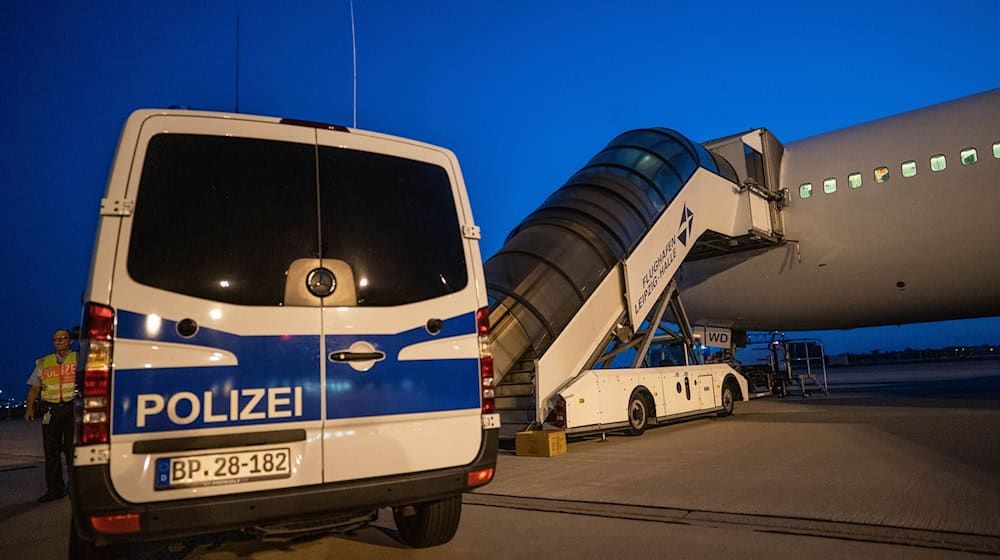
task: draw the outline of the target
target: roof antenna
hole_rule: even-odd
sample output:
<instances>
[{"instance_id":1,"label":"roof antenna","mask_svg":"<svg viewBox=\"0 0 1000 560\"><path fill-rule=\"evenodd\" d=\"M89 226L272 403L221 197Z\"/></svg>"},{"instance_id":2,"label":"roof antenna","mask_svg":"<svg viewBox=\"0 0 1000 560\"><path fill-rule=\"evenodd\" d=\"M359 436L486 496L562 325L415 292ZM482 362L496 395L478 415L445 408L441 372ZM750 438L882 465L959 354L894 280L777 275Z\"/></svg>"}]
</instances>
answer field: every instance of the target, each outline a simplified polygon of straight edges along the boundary
<instances>
[{"instance_id":1,"label":"roof antenna","mask_svg":"<svg viewBox=\"0 0 1000 560\"><path fill-rule=\"evenodd\" d=\"M357 65L356 46L355 23L353 0L349 0L351 19L352 43L353 71L353 128L357 128Z\"/></svg>"},{"instance_id":2,"label":"roof antenna","mask_svg":"<svg viewBox=\"0 0 1000 560\"><path fill-rule=\"evenodd\" d=\"M240 78L240 16L238 11L236 17L236 41L235 64L235 112L239 114L239 100Z\"/></svg>"}]
</instances>

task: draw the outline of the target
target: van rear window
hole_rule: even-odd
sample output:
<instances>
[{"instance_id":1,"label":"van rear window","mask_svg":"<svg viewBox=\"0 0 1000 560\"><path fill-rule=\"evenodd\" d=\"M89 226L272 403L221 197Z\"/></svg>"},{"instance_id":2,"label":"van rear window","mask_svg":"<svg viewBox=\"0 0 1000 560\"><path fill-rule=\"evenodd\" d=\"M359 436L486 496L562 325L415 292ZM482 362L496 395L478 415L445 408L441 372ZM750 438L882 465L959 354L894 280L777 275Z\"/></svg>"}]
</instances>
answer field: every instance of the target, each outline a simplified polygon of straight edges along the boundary
<instances>
[{"instance_id":1,"label":"van rear window","mask_svg":"<svg viewBox=\"0 0 1000 560\"><path fill-rule=\"evenodd\" d=\"M339 148L321 147L318 152L314 145L256 139L186 134L159 134L150 140L136 199L128 260L128 273L137 282L180 294L234 304L266 306L283 305L287 270L293 261L303 258L337 258L352 266L359 305L399 305L459 291L467 284L467 270L457 214L447 173L438 166L401 158Z\"/></svg>"},{"instance_id":2,"label":"van rear window","mask_svg":"<svg viewBox=\"0 0 1000 560\"><path fill-rule=\"evenodd\" d=\"M403 304L432 298L460 290L468 284L464 245L451 185L446 171L437 165L373 153L321 146L319 150L320 202L324 258L335 258L349 263L354 275L359 305L386 306Z\"/></svg>"}]
</instances>

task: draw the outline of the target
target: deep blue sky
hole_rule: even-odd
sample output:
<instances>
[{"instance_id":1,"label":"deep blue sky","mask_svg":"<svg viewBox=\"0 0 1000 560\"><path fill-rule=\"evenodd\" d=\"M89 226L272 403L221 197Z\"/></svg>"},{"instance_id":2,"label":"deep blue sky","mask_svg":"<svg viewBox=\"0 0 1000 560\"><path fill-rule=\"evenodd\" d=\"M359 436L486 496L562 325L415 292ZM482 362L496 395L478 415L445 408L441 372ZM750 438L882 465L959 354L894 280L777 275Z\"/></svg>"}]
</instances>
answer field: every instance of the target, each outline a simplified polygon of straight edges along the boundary
<instances>
[{"instance_id":1,"label":"deep blue sky","mask_svg":"<svg viewBox=\"0 0 1000 560\"><path fill-rule=\"evenodd\" d=\"M620 131L638 127L667 125L700 142L755 127L767 127L785 142L997 87L1000 73L996 60L1000 7L995 0L960 2L719 2L537 0L500 2L356 0L358 126L450 147L460 158L487 256L496 251L511 228ZM120 127L133 108L178 105L231 112L237 104L236 67L239 59L239 111L352 125L351 25L348 1L8 2L0 26L0 80L4 125L0 139L3 222L9 240L0 247L6 308L0 330L4 358L0 386L21 392L35 356L49 352L52 328L78 324L100 200ZM1000 341L1000 318L941 324L859 330L824 335L829 353Z\"/></svg>"}]
</instances>

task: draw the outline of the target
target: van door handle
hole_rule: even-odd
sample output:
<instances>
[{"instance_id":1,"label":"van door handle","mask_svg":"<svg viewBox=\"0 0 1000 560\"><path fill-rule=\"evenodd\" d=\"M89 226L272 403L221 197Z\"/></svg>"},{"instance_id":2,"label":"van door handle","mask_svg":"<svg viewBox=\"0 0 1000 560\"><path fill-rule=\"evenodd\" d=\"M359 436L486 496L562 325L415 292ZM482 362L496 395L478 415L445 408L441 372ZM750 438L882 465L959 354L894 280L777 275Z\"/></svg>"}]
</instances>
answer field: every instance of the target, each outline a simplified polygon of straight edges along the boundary
<instances>
[{"instance_id":1,"label":"van door handle","mask_svg":"<svg viewBox=\"0 0 1000 560\"><path fill-rule=\"evenodd\" d=\"M371 352L334 351L329 354L330 361L343 362L372 361L382 361L385 357L385 353L377 351Z\"/></svg>"}]
</instances>

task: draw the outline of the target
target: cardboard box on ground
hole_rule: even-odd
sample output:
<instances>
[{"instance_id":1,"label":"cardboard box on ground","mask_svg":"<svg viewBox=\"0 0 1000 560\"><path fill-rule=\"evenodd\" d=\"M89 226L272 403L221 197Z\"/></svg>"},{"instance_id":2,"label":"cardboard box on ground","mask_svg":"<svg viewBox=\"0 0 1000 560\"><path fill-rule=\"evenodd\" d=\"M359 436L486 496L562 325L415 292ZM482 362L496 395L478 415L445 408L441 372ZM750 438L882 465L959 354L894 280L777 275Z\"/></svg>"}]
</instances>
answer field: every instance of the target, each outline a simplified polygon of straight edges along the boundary
<instances>
[{"instance_id":1,"label":"cardboard box on ground","mask_svg":"<svg viewBox=\"0 0 1000 560\"><path fill-rule=\"evenodd\" d=\"M517 432L515 440L515 450L517 456L551 457L567 453L565 431L528 431L526 432Z\"/></svg>"}]
</instances>

